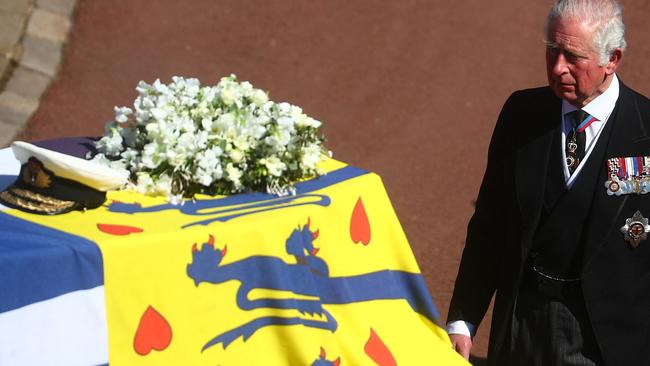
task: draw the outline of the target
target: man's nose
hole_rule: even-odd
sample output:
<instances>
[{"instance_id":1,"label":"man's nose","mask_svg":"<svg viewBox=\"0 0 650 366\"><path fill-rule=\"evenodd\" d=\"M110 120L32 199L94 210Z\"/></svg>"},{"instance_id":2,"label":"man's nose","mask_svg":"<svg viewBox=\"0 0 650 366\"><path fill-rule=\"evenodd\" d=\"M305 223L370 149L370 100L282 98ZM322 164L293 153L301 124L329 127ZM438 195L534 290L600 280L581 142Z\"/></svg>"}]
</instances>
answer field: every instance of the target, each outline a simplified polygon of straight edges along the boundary
<instances>
[{"instance_id":1,"label":"man's nose","mask_svg":"<svg viewBox=\"0 0 650 366\"><path fill-rule=\"evenodd\" d=\"M568 72L568 64L566 59L563 53L562 52L558 52L550 61L552 66L552 73L556 75L561 75L567 72Z\"/></svg>"}]
</instances>

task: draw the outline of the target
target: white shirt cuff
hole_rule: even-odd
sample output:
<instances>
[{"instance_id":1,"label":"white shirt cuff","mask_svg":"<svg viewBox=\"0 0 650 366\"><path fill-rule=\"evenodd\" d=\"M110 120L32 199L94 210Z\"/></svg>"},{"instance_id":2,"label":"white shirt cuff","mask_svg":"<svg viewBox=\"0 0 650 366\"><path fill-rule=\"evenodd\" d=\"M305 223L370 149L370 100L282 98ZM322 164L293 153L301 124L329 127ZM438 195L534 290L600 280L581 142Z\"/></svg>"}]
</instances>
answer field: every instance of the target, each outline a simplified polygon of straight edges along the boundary
<instances>
[{"instance_id":1,"label":"white shirt cuff","mask_svg":"<svg viewBox=\"0 0 650 366\"><path fill-rule=\"evenodd\" d=\"M468 336L473 337L475 333L475 326L470 323L461 320L453 321L447 324L447 334L460 334Z\"/></svg>"}]
</instances>

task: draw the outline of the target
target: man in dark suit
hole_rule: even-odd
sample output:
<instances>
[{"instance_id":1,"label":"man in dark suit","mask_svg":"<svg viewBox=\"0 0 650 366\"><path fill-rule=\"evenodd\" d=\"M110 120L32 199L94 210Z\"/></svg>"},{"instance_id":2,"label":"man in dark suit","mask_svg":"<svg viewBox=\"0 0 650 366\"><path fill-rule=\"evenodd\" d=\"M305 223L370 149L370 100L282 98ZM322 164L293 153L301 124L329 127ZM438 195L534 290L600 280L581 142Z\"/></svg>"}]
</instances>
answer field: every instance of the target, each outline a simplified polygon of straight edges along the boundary
<instances>
[{"instance_id":1,"label":"man in dark suit","mask_svg":"<svg viewBox=\"0 0 650 366\"><path fill-rule=\"evenodd\" d=\"M472 345L471 338L496 292L488 354L488 365L556 366L565 365L650 365L650 240L646 240L650 208L650 163L650 100L626 87L615 75L626 47L621 6L614 0L558 0L548 15L546 30L546 57L549 86L515 92L506 102L498 119L489 149L487 166L468 233L449 311L448 330L455 349L467 358Z\"/></svg>"}]
</instances>

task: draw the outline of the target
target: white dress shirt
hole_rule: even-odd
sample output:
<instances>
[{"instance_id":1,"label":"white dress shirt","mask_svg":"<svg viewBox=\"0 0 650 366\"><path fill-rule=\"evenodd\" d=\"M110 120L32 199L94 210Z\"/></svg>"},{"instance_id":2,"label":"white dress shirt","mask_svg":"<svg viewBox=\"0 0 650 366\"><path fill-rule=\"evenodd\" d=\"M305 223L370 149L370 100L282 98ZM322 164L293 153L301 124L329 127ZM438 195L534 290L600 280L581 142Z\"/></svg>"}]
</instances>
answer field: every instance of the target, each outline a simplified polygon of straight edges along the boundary
<instances>
[{"instance_id":1,"label":"white dress shirt","mask_svg":"<svg viewBox=\"0 0 650 366\"><path fill-rule=\"evenodd\" d=\"M619 95L620 88L618 79L615 74L611 83L604 93L600 95L581 109L597 119L597 121L592 122L585 130L585 154L583 159L579 164L574 173L570 176L566 160L566 138L573 126L566 116L567 114L579 109L566 101L562 100L562 124L563 130L562 137L562 162L557 162L562 164L568 190L570 189L591 154L598 139L614 108ZM448 322L447 327L448 334L461 334L474 337L476 328L474 324L460 320Z\"/></svg>"},{"instance_id":2,"label":"white dress shirt","mask_svg":"<svg viewBox=\"0 0 650 366\"><path fill-rule=\"evenodd\" d=\"M572 127L572 123L567 119L567 114L579 109L564 100L562 102L563 129L562 138L563 159L562 164L568 188L571 188L574 182L591 154L598 139L614 108L619 95L619 82L615 74L611 83L607 90L581 109L597 119L585 129L585 154L583 160L580 162L573 175L570 175L566 161L566 153L565 149L566 143L566 138Z\"/></svg>"}]
</instances>

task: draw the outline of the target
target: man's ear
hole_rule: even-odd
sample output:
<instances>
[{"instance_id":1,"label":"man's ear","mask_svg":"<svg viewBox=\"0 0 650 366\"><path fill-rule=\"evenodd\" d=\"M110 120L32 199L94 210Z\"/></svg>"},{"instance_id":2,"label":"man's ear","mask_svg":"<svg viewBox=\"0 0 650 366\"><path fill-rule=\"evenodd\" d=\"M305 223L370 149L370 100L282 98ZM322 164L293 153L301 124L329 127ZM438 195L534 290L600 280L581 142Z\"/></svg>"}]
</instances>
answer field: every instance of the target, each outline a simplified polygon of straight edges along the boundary
<instances>
[{"instance_id":1,"label":"man's ear","mask_svg":"<svg viewBox=\"0 0 650 366\"><path fill-rule=\"evenodd\" d=\"M615 73L618 67L619 66L623 56L623 52L621 49L617 48L612 53L610 57L609 61L605 66L605 70L607 75L611 75L611 74Z\"/></svg>"}]
</instances>

